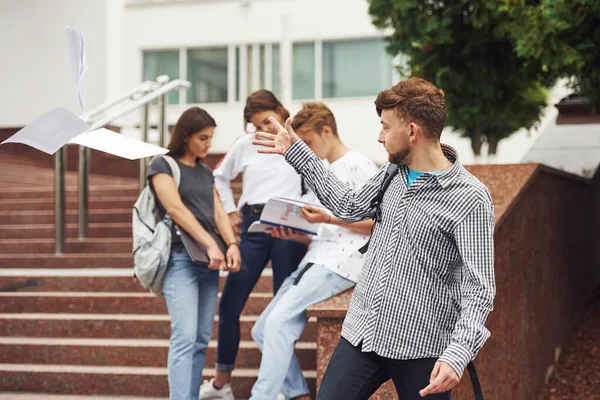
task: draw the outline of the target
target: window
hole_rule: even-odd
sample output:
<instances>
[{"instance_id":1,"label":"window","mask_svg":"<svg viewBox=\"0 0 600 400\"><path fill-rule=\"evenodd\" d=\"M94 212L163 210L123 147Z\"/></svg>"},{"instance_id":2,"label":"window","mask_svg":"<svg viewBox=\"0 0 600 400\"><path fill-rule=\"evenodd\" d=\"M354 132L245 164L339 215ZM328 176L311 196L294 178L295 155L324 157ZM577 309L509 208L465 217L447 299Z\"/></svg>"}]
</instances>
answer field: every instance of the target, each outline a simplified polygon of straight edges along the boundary
<instances>
[{"instance_id":1,"label":"window","mask_svg":"<svg viewBox=\"0 0 600 400\"><path fill-rule=\"evenodd\" d=\"M386 43L383 39L366 39L362 40L353 40L329 42L323 42L323 98L374 96L380 91L389 88L392 83L392 56L385 51Z\"/></svg>"},{"instance_id":2,"label":"window","mask_svg":"<svg viewBox=\"0 0 600 400\"><path fill-rule=\"evenodd\" d=\"M314 99L315 95L315 72L314 68L315 64L315 48L314 43L294 43L293 47L292 70L292 99Z\"/></svg>"},{"instance_id":3,"label":"window","mask_svg":"<svg viewBox=\"0 0 600 400\"><path fill-rule=\"evenodd\" d=\"M163 75L168 75L171 80L179 78L179 50L167 50L165 51L145 51L143 54L143 79L155 81L158 76ZM173 91L168 93L168 104L179 104L179 95L178 91Z\"/></svg>"},{"instance_id":4,"label":"window","mask_svg":"<svg viewBox=\"0 0 600 400\"><path fill-rule=\"evenodd\" d=\"M188 60L187 79L192 83L192 87L187 91L187 103L227 102L228 82L228 77L227 73L228 65L228 52L227 48L203 48L201 49L189 49L187 54Z\"/></svg>"},{"instance_id":5,"label":"window","mask_svg":"<svg viewBox=\"0 0 600 400\"><path fill-rule=\"evenodd\" d=\"M281 95L280 81L281 77L280 70L280 49L279 44L273 44L272 47L272 92L279 98Z\"/></svg>"},{"instance_id":6,"label":"window","mask_svg":"<svg viewBox=\"0 0 600 400\"><path fill-rule=\"evenodd\" d=\"M255 46L253 45L246 45L236 46L235 52L236 72L236 101L244 101L246 100L241 98L241 89L242 83L241 76L245 67L245 83L244 93L248 95L259 89L265 88L265 61L266 53L264 44ZM243 64L242 49L245 54L245 66Z\"/></svg>"}]
</instances>

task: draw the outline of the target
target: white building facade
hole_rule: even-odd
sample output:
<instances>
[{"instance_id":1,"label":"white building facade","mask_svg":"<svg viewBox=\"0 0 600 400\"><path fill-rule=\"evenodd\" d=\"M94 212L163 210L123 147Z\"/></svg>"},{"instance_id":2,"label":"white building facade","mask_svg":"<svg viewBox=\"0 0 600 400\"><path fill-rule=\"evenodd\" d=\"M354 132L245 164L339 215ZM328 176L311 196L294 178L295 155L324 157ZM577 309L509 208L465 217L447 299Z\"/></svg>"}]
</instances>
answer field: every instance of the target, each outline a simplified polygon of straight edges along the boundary
<instances>
[{"instance_id":1,"label":"white building facade","mask_svg":"<svg viewBox=\"0 0 600 400\"><path fill-rule=\"evenodd\" d=\"M12 57L12 67L0 66L0 80L9 86L15 100L0 113L0 126L22 126L51 107L62 105L78 113L75 84L70 75L63 25L75 24L84 31L90 68L86 80L88 109L114 98L146 79L154 80L159 75L189 80L193 87L169 94L167 113L169 124L174 124L182 111L196 104L213 115L218 125L212 152L224 154L235 139L244 132L242 112L246 96L254 90L266 88L275 92L293 115L305 101L318 100L325 102L335 113L341 138L350 147L364 153L378 163L386 160L385 150L377 141L379 122L373 103L378 91L389 87L399 79L396 67L400 61L385 53L385 33L372 26L367 0L105 0L18 0L0 0L0 23L6 19L5 9L12 14L8 26L0 24L0 47L28 49L29 55L18 53ZM538 134L521 132L500 143L496 160L482 160L506 163L519 162ZM446 131L442 140L456 147L464 163L475 163L468 140ZM116 120L125 134L139 137L139 113ZM6 38L38 31L46 32L30 47L27 34L18 45ZM552 95L551 104L565 93L560 87ZM34 69L23 68L33 57L39 61ZM554 109L550 105L545 121L554 119ZM151 109L151 123L156 121L157 109ZM31 14L47 16L36 20ZM41 71L49 75L40 78Z\"/></svg>"}]
</instances>

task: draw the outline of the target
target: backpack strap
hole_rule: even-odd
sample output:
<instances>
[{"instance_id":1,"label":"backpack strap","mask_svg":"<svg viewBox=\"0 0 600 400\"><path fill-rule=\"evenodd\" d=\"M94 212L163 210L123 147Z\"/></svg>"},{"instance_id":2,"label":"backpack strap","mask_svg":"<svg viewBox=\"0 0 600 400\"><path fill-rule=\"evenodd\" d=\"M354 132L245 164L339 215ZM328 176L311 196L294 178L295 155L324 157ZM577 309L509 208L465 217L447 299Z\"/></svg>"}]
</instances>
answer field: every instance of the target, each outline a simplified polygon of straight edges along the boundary
<instances>
[{"instance_id":1,"label":"backpack strap","mask_svg":"<svg viewBox=\"0 0 600 400\"><path fill-rule=\"evenodd\" d=\"M170 156L164 155L160 156L167 162L170 168L173 175L173 178L175 181L177 188L179 188L181 180L181 171L175 159ZM169 214L165 212L164 219L164 220L168 222L172 220Z\"/></svg>"},{"instance_id":2,"label":"backpack strap","mask_svg":"<svg viewBox=\"0 0 600 400\"><path fill-rule=\"evenodd\" d=\"M471 381L475 397L476 400L484 400L484 399L479 379L476 370L474 363L471 360L467 366Z\"/></svg>"},{"instance_id":3,"label":"backpack strap","mask_svg":"<svg viewBox=\"0 0 600 400\"><path fill-rule=\"evenodd\" d=\"M382 216L381 213L381 203L383 199L385 192L391 183L392 179L398 174L398 165L396 164L390 163L387 169L383 179L378 193L371 202L371 207L376 208L372 216L376 223L381 221ZM362 247L358 250L361 254L365 254L368 249L375 225L374 223L371 232L368 242Z\"/></svg>"},{"instance_id":4,"label":"backpack strap","mask_svg":"<svg viewBox=\"0 0 600 400\"><path fill-rule=\"evenodd\" d=\"M172 172L177 188L179 188L181 179L181 172L179 167L176 161L170 156L166 155L162 155L161 157L167 161Z\"/></svg>"}]
</instances>

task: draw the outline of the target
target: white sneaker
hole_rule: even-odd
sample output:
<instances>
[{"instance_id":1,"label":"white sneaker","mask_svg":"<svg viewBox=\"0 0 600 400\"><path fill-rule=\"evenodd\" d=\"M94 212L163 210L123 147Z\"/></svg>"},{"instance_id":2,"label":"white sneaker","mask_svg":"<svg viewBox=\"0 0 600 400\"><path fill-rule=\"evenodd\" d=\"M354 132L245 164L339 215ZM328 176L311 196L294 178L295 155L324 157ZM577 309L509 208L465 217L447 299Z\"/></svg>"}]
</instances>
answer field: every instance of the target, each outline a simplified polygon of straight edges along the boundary
<instances>
[{"instance_id":1,"label":"white sneaker","mask_svg":"<svg viewBox=\"0 0 600 400\"><path fill-rule=\"evenodd\" d=\"M277 399L278 400L287 400L287 399L283 393L279 393Z\"/></svg>"},{"instance_id":2,"label":"white sneaker","mask_svg":"<svg viewBox=\"0 0 600 400\"><path fill-rule=\"evenodd\" d=\"M232 389L230 384L227 384L220 389L216 389L214 386L214 378L209 381L205 381L200 387L199 400L235 400Z\"/></svg>"}]
</instances>

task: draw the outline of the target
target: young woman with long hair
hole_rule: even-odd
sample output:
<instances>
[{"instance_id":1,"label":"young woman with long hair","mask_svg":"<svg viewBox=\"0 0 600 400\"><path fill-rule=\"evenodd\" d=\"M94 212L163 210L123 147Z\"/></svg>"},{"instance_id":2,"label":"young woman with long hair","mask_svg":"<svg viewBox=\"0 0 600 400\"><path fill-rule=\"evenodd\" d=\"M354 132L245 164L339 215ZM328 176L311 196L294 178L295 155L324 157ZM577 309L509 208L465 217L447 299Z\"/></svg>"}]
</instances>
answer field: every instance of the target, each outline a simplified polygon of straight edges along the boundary
<instances>
[{"instance_id":1,"label":"young woman with long hair","mask_svg":"<svg viewBox=\"0 0 600 400\"><path fill-rule=\"evenodd\" d=\"M219 200L215 189L212 171L202 163L209 150L216 125L214 119L203 109L194 106L183 113L176 124L168 147L170 156L175 159L181 172L180 186L176 186L170 166L165 159L158 157L153 160L148 171L148 179L158 199L159 210L163 216L167 211L174 223L170 258L164 280L163 289L171 321L171 333L168 357L168 376L171 400L198 400L207 347L211 338L219 287L219 270L234 272L239 270L241 262L240 251L230 221ZM209 263L193 262L177 232L179 228L187 233L207 250ZM217 232L228 245L225 255L212 235Z\"/></svg>"}]
</instances>

